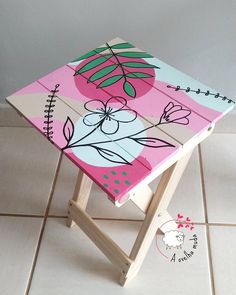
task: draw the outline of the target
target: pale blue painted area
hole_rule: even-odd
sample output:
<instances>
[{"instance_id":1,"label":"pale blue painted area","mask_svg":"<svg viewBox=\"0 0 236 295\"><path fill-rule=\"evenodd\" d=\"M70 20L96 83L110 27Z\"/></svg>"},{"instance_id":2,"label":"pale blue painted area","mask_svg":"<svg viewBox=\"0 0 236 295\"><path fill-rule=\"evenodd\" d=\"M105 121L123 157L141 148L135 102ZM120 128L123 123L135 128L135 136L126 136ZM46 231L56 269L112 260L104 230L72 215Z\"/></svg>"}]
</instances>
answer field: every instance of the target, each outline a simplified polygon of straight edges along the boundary
<instances>
[{"instance_id":1,"label":"pale blue painted area","mask_svg":"<svg viewBox=\"0 0 236 295\"><path fill-rule=\"evenodd\" d=\"M80 60L82 61L73 62L69 62L68 65L75 66L77 66L85 60Z\"/></svg>"},{"instance_id":2,"label":"pale blue painted area","mask_svg":"<svg viewBox=\"0 0 236 295\"><path fill-rule=\"evenodd\" d=\"M145 128L142 123L137 117L133 122L125 123L120 122L119 129L115 134L107 136L99 130L97 129L91 134L86 138L81 141L80 144L92 143L110 140L114 140L119 138L133 134ZM122 141L99 144L97 144L98 147L110 150L118 154L129 162L133 162L134 158L138 157L144 147L132 140L125 140L125 146L122 146ZM111 162L103 158L94 148L87 146L83 147L76 147L72 148L73 153L80 159L85 162L94 166L105 167L113 167L121 165L116 163ZM89 126L85 125L81 117L75 124L74 136L71 142L75 142L93 130L96 126ZM127 119L130 115L127 111ZM145 132L143 132L141 136L145 136Z\"/></svg>"},{"instance_id":3,"label":"pale blue painted area","mask_svg":"<svg viewBox=\"0 0 236 295\"><path fill-rule=\"evenodd\" d=\"M216 94L218 92L194 79L169 65L156 58L149 58L145 59L148 63L161 67L159 69L155 69L156 80L165 82L175 86L179 85L181 88L185 88L189 87L194 90L200 89L204 92L208 90L211 92ZM202 105L212 109L220 112L225 113L229 111L233 108L234 104L224 101L220 98L216 98L212 95L206 96L203 94L197 94L193 92L189 92L186 94L198 103ZM173 91L173 98L174 96L174 89ZM219 94L223 96L222 92Z\"/></svg>"}]
</instances>

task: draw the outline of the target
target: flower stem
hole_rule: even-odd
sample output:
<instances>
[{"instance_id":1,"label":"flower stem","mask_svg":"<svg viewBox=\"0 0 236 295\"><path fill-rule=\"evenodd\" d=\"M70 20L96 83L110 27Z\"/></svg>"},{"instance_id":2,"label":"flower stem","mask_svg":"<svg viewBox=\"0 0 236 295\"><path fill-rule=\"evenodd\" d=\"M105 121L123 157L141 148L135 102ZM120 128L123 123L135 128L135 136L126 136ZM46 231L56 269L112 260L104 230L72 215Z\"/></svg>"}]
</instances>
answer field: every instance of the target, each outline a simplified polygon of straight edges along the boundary
<instances>
[{"instance_id":1,"label":"flower stem","mask_svg":"<svg viewBox=\"0 0 236 295\"><path fill-rule=\"evenodd\" d=\"M157 123L155 126L153 125L141 130L138 132L134 134L126 136L116 139L112 140L108 140L104 141L96 142L84 144L74 145L74 144L79 142L80 140L77 142L73 143L73 146L71 145L67 147L80 147L89 146L97 144L103 144L112 142L116 142L127 138L131 138L131 137L139 134L152 128L158 125ZM91 132L90 133L91 135Z\"/></svg>"},{"instance_id":2,"label":"flower stem","mask_svg":"<svg viewBox=\"0 0 236 295\"><path fill-rule=\"evenodd\" d=\"M84 139L86 138L94 132L100 125L100 124L92 130L87 134L78 140L70 144L68 143L64 148L63 146L62 150L73 147L77 146L79 145L74 145L80 142ZM90 145L89 143L88 145Z\"/></svg>"},{"instance_id":3,"label":"flower stem","mask_svg":"<svg viewBox=\"0 0 236 295\"><path fill-rule=\"evenodd\" d=\"M114 53L112 49L108 43L106 43L106 45L109 50L116 60L117 61L117 65L118 65L122 73L122 76L125 82L126 82L126 75L124 71L123 67L115 53Z\"/></svg>"}]
</instances>

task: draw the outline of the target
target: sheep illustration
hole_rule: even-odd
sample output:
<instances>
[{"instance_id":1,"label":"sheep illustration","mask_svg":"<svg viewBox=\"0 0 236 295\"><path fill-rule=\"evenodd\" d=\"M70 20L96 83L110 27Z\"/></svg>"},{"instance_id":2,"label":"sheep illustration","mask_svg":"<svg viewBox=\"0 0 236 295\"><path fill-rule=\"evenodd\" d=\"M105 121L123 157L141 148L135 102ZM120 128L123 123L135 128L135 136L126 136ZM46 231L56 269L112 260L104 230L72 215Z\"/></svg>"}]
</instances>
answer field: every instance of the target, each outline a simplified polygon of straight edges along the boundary
<instances>
[{"instance_id":1,"label":"sheep illustration","mask_svg":"<svg viewBox=\"0 0 236 295\"><path fill-rule=\"evenodd\" d=\"M166 245L166 249L171 249L173 247L178 249L183 247L180 246L184 243L184 240L185 236L183 232L175 230L176 231L171 230L173 231L167 231L164 236L163 239L164 244Z\"/></svg>"}]
</instances>

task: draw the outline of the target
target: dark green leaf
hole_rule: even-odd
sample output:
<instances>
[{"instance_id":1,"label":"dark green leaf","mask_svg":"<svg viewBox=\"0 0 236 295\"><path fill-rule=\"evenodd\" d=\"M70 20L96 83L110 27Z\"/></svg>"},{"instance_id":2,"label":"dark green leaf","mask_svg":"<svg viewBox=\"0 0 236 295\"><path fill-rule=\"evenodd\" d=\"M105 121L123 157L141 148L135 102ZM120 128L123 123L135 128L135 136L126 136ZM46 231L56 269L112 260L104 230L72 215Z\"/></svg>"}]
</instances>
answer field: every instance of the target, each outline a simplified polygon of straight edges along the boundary
<instances>
[{"instance_id":1,"label":"dark green leaf","mask_svg":"<svg viewBox=\"0 0 236 295\"><path fill-rule=\"evenodd\" d=\"M88 82L93 82L107 75L113 71L119 66L117 65L111 65L106 67L105 67L101 69L92 75L88 80Z\"/></svg>"},{"instance_id":2,"label":"dark green leaf","mask_svg":"<svg viewBox=\"0 0 236 295\"><path fill-rule=\"evenodd\" d=\"M116 44L111 46L112 49L124 49L129 48L133 48L135 47L131 44L127 42L123 43Z\"/></svg>"},{"instance_id":3,"label":"dark green leaf","mask_svg":"<svg viewBox=\"0 0 236 295\"><path fill-rule=\"evenodd\" d=\"M122 63L122 65L127 67L134 68L156 68L160 69L159 67L154 65L141 62L126 62Z\"/></svg>"},{"instance_id":4,"label":"dark green leaf","mask_svg":"<svg viewBox=\"0 0 236 295\"><path fill-rule=\"evenodd\" d=\"M134 98L136 96L136 92L134 87L133 86L129 81L125 81L123 85L123 88L127 95L129 95L129 96Z\"/></svg>"},{"instance_id":5,"label":"dark green leaf","mask_svg":"<svg viewBox=\"0 0 236 295\"><path fill-rule=\"evenodd\" d=\"M149 58L153 57L153 56L147 53L143 52L128 51L126 52L120 52L115 54L118 56L124 57L137 58Z\"/></svg>"},{"instance_id":6,"label":"dark green leaf","mask_svg":"<svg viewBox=\"0 0 236 295\"><path fill-rule=\"evenodd\" d=\"M126 74L127 77L132 78L144 78L153 77L153 76L147 73L139 72L132 72L134 73L130 73Z\"/></svg>"},{"instance_id":7,"label":"dark green leaf","mask_svg":"<svg viewBox=\"0 0 236 295\"><path fill-rule=\"evenodd\" d=\"M97 88L101 88L109 86L119 81L123 76L124 75L117 75L113 76L105 80L98 85Z\"/></svg>"},{"instance_id":8,"label":"dark green leaf","mask_svg":"<svg viewBox=\"0 0 236 295\"><path fill-rule=\"evenodd\" d=\"M76 60L71 61L71 63L80 61L93 56L97 54L102 52L108 48L106 47L101 47L99 48L98 48L87 53L83 55L78 58L74 59Z\"/></svg>"},{"instance_id":9,"label":"dark green leaf","mask_svg":"<svg viewBox=\"0 0 236 295\"><path fill-rule=\"evenodd\" d=\"M113 54L106 54L108 55L100 56L87 63L77 71L76 72L74 75L76 75L81 74L98 66L107 61L112 55Z\"/></svg>"}]
</instances>

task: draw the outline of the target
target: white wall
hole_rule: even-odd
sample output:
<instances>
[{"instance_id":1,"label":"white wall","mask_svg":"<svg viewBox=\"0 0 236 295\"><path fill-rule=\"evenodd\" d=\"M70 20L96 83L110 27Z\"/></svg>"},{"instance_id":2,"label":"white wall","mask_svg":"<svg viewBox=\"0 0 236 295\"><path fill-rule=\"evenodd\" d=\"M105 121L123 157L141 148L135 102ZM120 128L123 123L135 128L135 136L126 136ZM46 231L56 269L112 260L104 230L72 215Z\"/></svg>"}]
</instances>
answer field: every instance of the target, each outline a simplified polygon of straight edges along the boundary
<instances>
[{"instance_id":1,"label":"white wall","mask_svg":"<svg viewBox=\"0 0 236 295\"><path fill-rule=\"evenodd\" d=\"M80 0L63 1L59 0L20 0L0 0L0 102L4 102L4 98L16 90L33 81L75 57L116 36L122 37L196 78L227 96L235 100L236 54L236 1L224 0L167 0L163 1L153 0L102 0L98 1Z\"/></svg>"}]
</instances>

